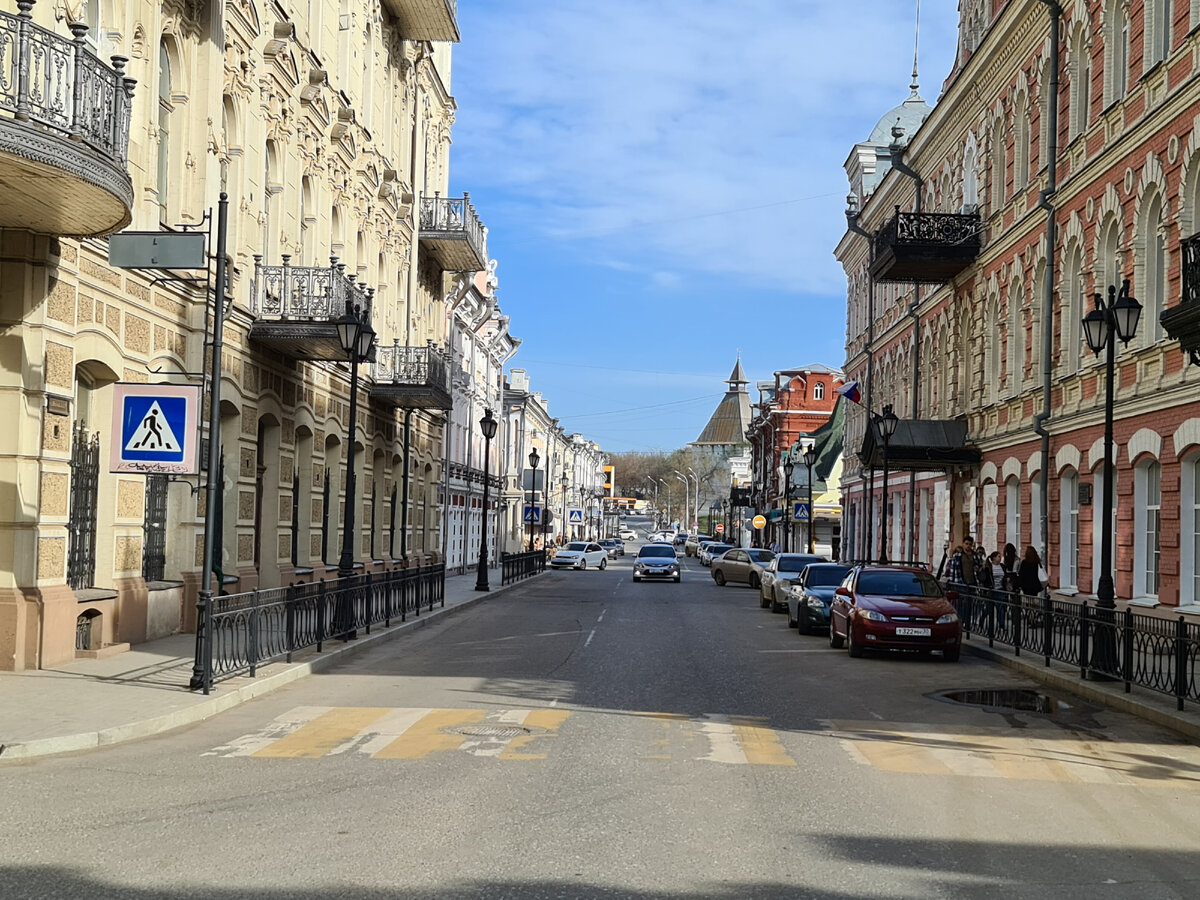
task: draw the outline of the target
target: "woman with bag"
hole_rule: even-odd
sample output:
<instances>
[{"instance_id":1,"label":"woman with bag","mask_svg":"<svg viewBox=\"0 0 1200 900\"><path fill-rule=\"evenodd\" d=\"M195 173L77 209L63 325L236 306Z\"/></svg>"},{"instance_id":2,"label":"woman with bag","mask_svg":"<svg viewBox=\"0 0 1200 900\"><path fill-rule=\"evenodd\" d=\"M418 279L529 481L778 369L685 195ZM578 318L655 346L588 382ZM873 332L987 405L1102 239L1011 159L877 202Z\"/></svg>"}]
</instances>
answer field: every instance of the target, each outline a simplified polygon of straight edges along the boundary
<instances>
[{"instance_id":1,"label":"woman with bag","mask_svg":"<svg viewBox=\"0 0 1200 900\"><path fill-rule=\"evenodd\" d=\"M1033 605L1033 601L1041 594L1048 580L1042 565L1039 554L1033 546L1029 545L1026 549L1018 570L1018 581L1021 592L1029 605Z\"/></svg>"}]
</instances>

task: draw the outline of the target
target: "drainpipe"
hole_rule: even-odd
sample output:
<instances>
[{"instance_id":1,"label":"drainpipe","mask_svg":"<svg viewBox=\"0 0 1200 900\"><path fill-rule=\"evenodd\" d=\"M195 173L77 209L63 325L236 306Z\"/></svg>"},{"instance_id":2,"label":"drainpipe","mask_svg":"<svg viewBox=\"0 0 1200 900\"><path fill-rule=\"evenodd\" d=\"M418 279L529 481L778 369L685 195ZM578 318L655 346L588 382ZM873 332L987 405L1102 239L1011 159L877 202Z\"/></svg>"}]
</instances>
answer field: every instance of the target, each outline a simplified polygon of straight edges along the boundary
<instances>
[{"instance_id":1,"label":"drainpipe","mask_svg":"<svg viewBox=\"0 0 1200 900\"><path fill-rule=\"evenodd\" d=\"M1059 67L1060 63L1060 21L1062 9L1057 0L1041 0L1047 7L1051 18L1050 41L1051 72L1050 76L1048 112L1048 146L1047 187L1039 192L1038 207L1047 212L1046 235L1047 259L1042 302L1043 325L1042 330L1042 411L1034 416L1034 430L1041 438L1042 465L1039 475L1040 496L1039 511L1043 554L1048 546L1048 487L1050 435L1044 424L1051 418L1051 362L1053 343L1053 292L1055 265L1056 210L1050 201L1057 191L1056 161L1057 157Z\"/></svg>"},{"instance_id":2,"label":"drainpipe","mask_svg":"<svg viewBox=\"0 0 1200 900\"><path fill-rule=\"evenodd\" d=\"M867 420L867 429L871 428L871 412L873 377L874 339L875 322L874 315L874 281L868 266L868 304L867 373L865 397L865 408ZM859 540L859 551L866 550L865 558L869 560L874 557L874 527L872 523L874 494L875 486L874 469L872 465L869 469L868 484L865 499L865 511L862 524L865 541ZM848 231L866 239L869 253L872 245L873 235L858 224L860 213L857 207L858 199L852 192L847 198L846 218Z\"/></svg>"},{"instance_id":3,"label":"drainpipe","mask_svg":"<svg viewBox=\"0 0 1200 900\"><path fill-rule=\"evenodd\" d=\"M908 314L912 321L913 348L912 357L912 392L911 415L912 420L917 420L919 413L919 403L920 339L919 335L920 319L918 309L920 301L920 284L914 280L913 285L913 300L908 309ZM903 162L904 145L899 142L904 130L897 126L892 129L893 141L889 148L891 156L892 168L911 178L915 184L914 212L918 214L922 211L923 180L918 173ZM907 553L910 560L916 557L915 548L916 530L914 526L916 485L916 471L910 470L907 521L908 546Z\"/></svg>"}]
</instances>

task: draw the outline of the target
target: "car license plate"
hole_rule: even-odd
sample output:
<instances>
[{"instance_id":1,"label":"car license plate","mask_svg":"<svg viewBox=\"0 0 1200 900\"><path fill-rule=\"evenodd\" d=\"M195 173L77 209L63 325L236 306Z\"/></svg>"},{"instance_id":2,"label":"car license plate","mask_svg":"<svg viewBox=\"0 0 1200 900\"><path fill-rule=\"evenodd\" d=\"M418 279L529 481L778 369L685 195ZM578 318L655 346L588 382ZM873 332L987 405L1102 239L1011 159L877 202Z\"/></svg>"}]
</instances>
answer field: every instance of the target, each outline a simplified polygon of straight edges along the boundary
<instances>
[{"instance_id":1,"label":"car license plate","mask_svg":"<svg viewBox=\"0 0 1200 900\"><path fill-rule=\"evenodd\" d=\"M897 627L894 632L899 636L918 636L927 637L931 635L931 628L903 627Z\"/></svg>"}]
</instances>

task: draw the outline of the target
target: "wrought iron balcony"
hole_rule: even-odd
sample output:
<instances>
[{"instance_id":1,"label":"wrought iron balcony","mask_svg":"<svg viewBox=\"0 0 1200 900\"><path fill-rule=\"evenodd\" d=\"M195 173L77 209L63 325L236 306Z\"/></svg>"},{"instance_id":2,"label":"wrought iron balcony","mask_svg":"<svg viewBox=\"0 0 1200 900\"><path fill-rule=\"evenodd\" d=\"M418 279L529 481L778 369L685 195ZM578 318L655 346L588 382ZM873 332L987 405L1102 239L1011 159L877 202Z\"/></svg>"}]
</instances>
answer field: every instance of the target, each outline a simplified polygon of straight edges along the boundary
<instances>
[{"instance_id":1,"label":"wrought iron balcony","mask_svg":"<svg viewBox=\"0 0 1200 900\"><path fill-rule=\"evenodd\" d=\"M384 4L399 22L401 37L411 40L459 42L460 36L457 21L456 0L384 0Z\"/></svg>"},{"instance_id":2,"label":"wrought iron balcony","mask_svg":"<svg viewBox=\"0 0 1200 900\"><path fill-rule=\"evenodd\" d=\"M419 239L421 249L430 253L446 272L481 271L487 267L486 231L469 200L469 194L464 194L462 198L421 197L420 204Z\"/></svg>"},{"instance_id":3,"label":"wrought iron balcony","mask_svg":"<svg viewBox=\"0 0 1200 900\"><path fill-rule=\"evenodd\" d=\"M126 167L134 79L124 75L125 57L113 56L111 68L86 48L87 26L71 24L72 40L32 23L33 0L18 0L18 14L0 12L0 180L5 184L5 196L0 208L0 226L62 236L99 236L119 230L130 223L134 190Z\"/></svg>"},{"instance_id":4,"label":"wrought iron balcony","mask_svg":"<svg viewBox=\"0 0 1200 900\"><path fill-rule=\"evenodd\" d=\"M876 282L908 282L943 283L957 275L977 258L981 248L981 221L978 214L921 213L903 212L897 207L894 217L873 237L870 272Z\"/></svg>"},{"instance_id":5,"label":"wrought iron balcony","mask_svg":"<svg viewBox=\"0 0 1200 900\"><path fill-rule=\"evenodd\" d=\"M1170 338L1180 340L1181 348L1192 364L1200 365L1200 233L1181 241L1182 296L1179 305L1164 310L1160 316L1160 322Z\"/></svg>"},{"instance_id":6,"label":"wrought iron balcony","mask_svg":"<svg viewBox=\"0 0 1200 900\"><path fill-rule=\"evenodd\" d=\"M336 323L345 313L347 304L363 310L370 308L371 291L345 274L345 264L332 257L329 267L291 266L289 255L282 255L283 265L271 266L263 265L261 256L256 255L254 279L251 296L251 311L255 317L249 335L252 341L296 359L343 361L347 358L337 334Z\"/></svg>"},{"instance_id":7,"label":"wrought iron balcony","mask_svg":"<svg viewBox=\"0 0 1200 900\"><path fill-rule=\"evenodd\" d=\"M372 400L399 408L410 409L432 409L449 410L452 406L447 364L443 353L430 341L424 346L401 346L397 340L392 346L379 347L372 370L373 384L370 394Z\"/></svg>"}]
</instances>

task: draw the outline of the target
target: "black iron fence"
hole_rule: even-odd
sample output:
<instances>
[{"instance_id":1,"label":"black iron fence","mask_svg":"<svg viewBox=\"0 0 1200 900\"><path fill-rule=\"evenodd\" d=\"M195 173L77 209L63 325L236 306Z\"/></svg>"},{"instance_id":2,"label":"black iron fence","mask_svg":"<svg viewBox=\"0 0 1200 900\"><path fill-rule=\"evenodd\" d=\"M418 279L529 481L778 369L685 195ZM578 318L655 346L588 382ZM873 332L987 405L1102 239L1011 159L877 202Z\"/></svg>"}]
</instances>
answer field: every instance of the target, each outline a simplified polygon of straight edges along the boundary
<instances>
[{"instance_id":1,"label":"black iron fence","mask_svg":"<svg viewBox=\"0 0 1200 900\"><path fill-rule=\"evenodd\" d=\"M420 567L213 597L212 638L207 644L205 681L208 685L246 672L253 678L260 666L282 659L290 663L295 652L313 646L320 652L325 641L348 638L360 631L369 634L372 626L406 620L408 614L420 615L422 609L432 610L436 604L445 605L445 568L440 564Z\"/></svg>"},{"instance_id":2,"label":"black iron fence","mask_svg":"<svg viewBox=\"0 0 1200 900\"><path fill-rule=\"evenodd\" d=\"M502 574L502 585L507 585L533 576L545 571L546 567L546 551L541 549L512 554L502 554L501 558Z\"/></svg>"},{"instance_id":3,"label":"black iron fence","mask_svg":"<svg viewBox=\"0 0 1200 900\"><path fill-rule=\"evenodd\" d=\"M964 636L986 638L990 647L997 643L1010 646L1016 655L1024 653L1043 657L1046 667L1053 660L1078 668L1081 678L1122 681L1126 692L1134 685L1177 698L1177 708L1183 710L1185 700L1200 702L1200 686L1197 681L1197 659L1200 654L1200 624L1188 622L1182 615L1172 618L1136 613L1130 608L1121 611L1105 610L1088 601L1071 601L968 588L954 602L964 626Z\"/></svg>"}]
</instances>

